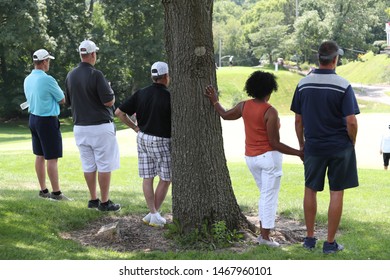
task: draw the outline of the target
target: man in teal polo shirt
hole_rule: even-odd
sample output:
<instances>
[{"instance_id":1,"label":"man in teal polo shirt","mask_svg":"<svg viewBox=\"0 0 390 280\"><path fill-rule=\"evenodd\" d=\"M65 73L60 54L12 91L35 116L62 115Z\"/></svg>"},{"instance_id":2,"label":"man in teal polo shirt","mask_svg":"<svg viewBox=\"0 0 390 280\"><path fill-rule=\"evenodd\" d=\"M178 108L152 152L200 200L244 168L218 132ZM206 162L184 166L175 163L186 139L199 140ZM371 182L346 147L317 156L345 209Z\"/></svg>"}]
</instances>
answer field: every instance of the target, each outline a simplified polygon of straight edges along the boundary
<instances>
[{"instance_id":1,"label":"man in teal polo shirt","mask_svg":"<svg viewBox=\"0 0 390 280\"><path fill-rule=\"evenodd\" d=\"M29 105L29 127L31 131L33 152L36 156L35 165L36 172L40 186L39 196L43 198L47 198L55 200L69 200L60 190L58 174L58 158L62 157L62 139L58 117L60 110L59 104L65 103L65 99L64 94L57 82L52 76L46 74L50 66L50 60L55 58L44 49L39 49L33 55L34 70L24 79L24 90L27 101ZM46 186L46 169L52 188L52 193L49 192Z\"/></svg>"}]
</instances>

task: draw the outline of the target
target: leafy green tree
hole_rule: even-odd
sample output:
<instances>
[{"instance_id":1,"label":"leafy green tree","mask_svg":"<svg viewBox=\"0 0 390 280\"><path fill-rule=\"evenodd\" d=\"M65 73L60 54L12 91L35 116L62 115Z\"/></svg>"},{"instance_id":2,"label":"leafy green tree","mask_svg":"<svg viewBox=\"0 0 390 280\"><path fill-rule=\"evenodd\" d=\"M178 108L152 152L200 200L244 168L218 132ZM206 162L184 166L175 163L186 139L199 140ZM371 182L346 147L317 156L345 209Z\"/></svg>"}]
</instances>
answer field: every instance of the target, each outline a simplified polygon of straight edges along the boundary
<instances>
[{"instance_id":1,"label":"leafy green tree","mask_svg":"<svg viewBox=\"0 0 390 280\"><path fill-rule=\"evenodd\" d=\"M313 10L304 12L302 16L297 19L294 25L295 31L292 35L290 54L295 54L303 58L303 61L317 62L317 58L313 58L313 54L317 52L318 47L324 39L324 38L328 38L328 32L326 24L322 22L320 16L317 11Z\"/></svg>"},{"instance_id":2,"label":"leafy green tree","mask_svg":"<svg viewBox=\"0 0 390 280\"><path fill-rule=\"evenodd\" d=\"M94 40L100 48L98 65L111 81L119 102L134 90L149 83L149 70L151 63L157 60L164 60L166 55L163 45L163 9L160 1L152 0L87 0L83 1L63 0L22 0L18 1L0 0L0 117L10 118L22 114L18 105L24 101L23 86L24 77L32 70L31 54L38 48L46 48L55 55L56 59L51 65L50 74L57 79L61 87L68 71L80 61L76 51L79 44L85 38ZM276 55L287 58L296 53L308 61L322 40L329 39L336 40L346 51L346 57L353 58L361 51L371 50L375 41L385 40L384 24L390 20L389 12L390 0L299 0L299 18L295 17L295 0L214 0L213 27L215 58L218 58L220 39L222 43L221 55L234 55L233 62L242 65L256 64L259 57L266 54L273 61Z\"/></svg>"},{"instance_id":3,"label":"leafy green tree","mask_svg":"<svg viewBox=\"0 0 390 280\"><path fill-rule=\"evenodd\" d=\"M390 0L385 0L387 1L380 1L376 2L372 7L374 15L375 13L378 17L378 22L372 28L373 41L382 40L386 40L386 33L384 32L385 24L390 21Z\"/></svg>"},{"instance_id":4,"label":"leafy green tree","mask_svg":"<svg viewBox=\"0 0 390 280\"><path fill-rule=\"evenodd\" d=\"M62 85L67 72L80 60L76 51L80 41L89 36L92 25L90 23L90 15L88 11L89 6L84 2L76 2L69 0L58 0L10 1L0 0L0 9L2 19L0 33L0 61L1 65L0 82L0 112L1 116L9 118L21 113L18 105L25 100L23 88L23 80L30 72L33 67L31 57L36 49L44 48L55 55L56 59L51 65L49 73Z\"/></svg>"},{"instance_id":5,"label":"leafy green tree","mask_svg":"<svg viewBox=\"0 0 390 280\"><path fill-rule=\"evenodd\" d=\"M166 60L166 56L164 48L164 24L163 26L164 12L163 7L159 1L151 0L102 0L103 14L107 23L107 27L110 31L110 36L107 40L105 48L109 48L107 67L107 72L110 72L113 80L113 86L116 93L120 100L126 97L135 89L145 86L150 83L150 68L153 62L160 60Z\"/></svg>"},{"instance_id":6,"label":"leafy green tree","mask_svg":"<svg viewBox=\"0 0 390 280\"><path fill-rule=\"evenodd\" d=\"M383 4L384 1L368 0L337 0L333 1L321 0L301 0L300 7L303 11L303 15L304 19L296 22L295 27L296 42L299 44L299 48L303 53L307 52L308 45L299 43L308 42L308 38L304 39L304 34L308 33L307 28L310 25L309 33L320 41L328 39L334 40L346 50L345 56L350 57L356 57L358 51L363 51L369 49L369 45L378 38L372 31L380 26L383 30L384 23L381 23L378 13L379 2ZM316 32L314 26L315 22L319 25ZM315 19L310 19L310 16L315 16ZM317 11L317 14L313 14L313 11Z\"/></svg>"},{"instance_id":7,"label":"leafy green tree","mask_svg":"<svg viewBox=\"0 0 390 280\"><path fill-rule=\"evenodd\" d=\"M316 11L318 15L318 17L320 21L324 21L327 15L327 11L330 9L331 5L331 1L321 0L315 1L317 0L299 0L299 4L300 16L301 16L306 12L312 11Z\"/></svg>"},{"instance_id":8,"label":"leafy green tree","mask_svg":"<svg viewBox=\"0 0 390 280\"><path fill-rule=\"evenodd\" d=\"M78 64L80 60L77 49L81 41L85 39L90 39L95 41L101 49L98 56L98 65L110 80L118 97L118 102L127 95L132 89L150 82L149 77L150 64L156 60L164 60L165 56L163 45L163 10L160 2L152 0L117 1L107 0L89 0L83 1L61 0L10 1L6 0L0 0L0 13L1 17L0 30L0 115L7 118L21 114L18 104L24 101L23 86L23 81L25 77L32 69L31 55L36 49L45 48L55 56L56 60L51 64L50 73L62 86L68 71Z\"/></svg>"},{"instance_id":9,"label":"leafy green tree","mask_svg":"<svg viewBox=\"0 0 390 280\"><path fill-rule=\"evenodd\" d=\"M214 4L213 21L213 26L214 48L217 52L217 56L221 53L221 57L234 56L234 64L245 65L250 64L247 54L248 46L245 40L243 29L240 19L243 13L243 8L234 2L225 0L223 1L218 1ZM228 60L226 59L222 61L226 65Z\"/></svg>"},{"instance_id":10,"label":"leafy green tree","mask_svg":"<svg viewBox=\"0 0 390 280\"><path fill-rule=\"evenodd\" d=\"M47 26L49 35L53 38L55 38L55 45L53 52L56 58L55 62L52 63L50 71L59 82L60 85L63 86L67 73L76 65L81 61L77 50L80 42L87 38L92 40L99 39L91 33L93 26L91 18L92 18L93 1L92 0L89 6L85 1L62 0L46 0L48 24Z\"/></svg>"},{"instance_id":11,"label":"leafy green tree","mask_svg":"<svg viewBox=\"0 0 390 280\"><path fill-rule=\"evenodd\" d=\"M376 21L378 18L370 13L370 7L375 1L359 0L338 0L333 3L327 15L327 21L329 28L329 33L332 39L338 42L339 45L349 49L367 49L367 39L371 39L370 26L372 21Z\"/></svg>"},{"instance_id":12,"label":"leafy green tree","mask_svg":"<svg viewBox=\"0 0 390 280\"><path fill-rule=\"evenodd\" d=\"M53 38L48 35L47 28L46 8L43 1L14 1L0 0L0 97L0 116L8 118L13 117L20 111L19 104L25 100L23 89L23 81L26 75L30 70L32 63L32 55L35 49L44 47L51 50L55 44Z\"/></svg>"},{"instance_id":13,"label":"leafy green tree","mask_svg":"<svg viewBox=\"0 0 390 280\"><path fill-rule=\"evenodd\" d=\"M244 19L246 26L247 37L251 48L258 58L262 57L265 53L268 57L269 63L273 63L275 54L276 55L282 52L281 47L289 28L285 23L285 16L282 11L285 4L287 3L286 0L262 0L257 2L251 10L245 15Z\"/></svg>"}]
</instances>

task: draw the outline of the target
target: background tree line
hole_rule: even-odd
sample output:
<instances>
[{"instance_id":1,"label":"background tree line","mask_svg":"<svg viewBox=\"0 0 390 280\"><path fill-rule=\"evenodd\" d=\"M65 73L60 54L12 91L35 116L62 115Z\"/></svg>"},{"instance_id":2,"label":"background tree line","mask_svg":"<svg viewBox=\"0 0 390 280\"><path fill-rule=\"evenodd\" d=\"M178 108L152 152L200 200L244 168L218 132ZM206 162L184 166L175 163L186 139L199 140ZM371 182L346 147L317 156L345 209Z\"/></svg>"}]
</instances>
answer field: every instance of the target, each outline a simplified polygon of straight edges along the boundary
<instances>
[{"instance_id":1,"label":"background tree line","mask_svg":"<svg viewBox=\"0 0 390 280\"><path fill-rule=\"evenodd\" d=\"M350 59L355 59L360 51L379 50L372 44L376 41L387 39L384 30L385 24L389 19L389 11L390 1L386 0L272 0L216 0L214 7L214 49L219 52L220 44L222 40L222 55L233 55L237 64L242 65L249 65L258 64L260 57L272 63L279 57L289 60L299 58L301 62L315 62L313 55L323 39L334 39L346 50L345 56Z\"/></svg>"},{"instance_id":2,"label":"background tree line","mask_svg":"<svg viewBox=\"0 0 390 280\"><path fill-rule=\"evenodd\" d=\"M85 0L81 1L61 0L20 0L16 1L0 0L0 118L10 118L22 115L19 105L25 100L23 89L23 81L32 69L31 55L36 49L46 48L57 58L51 65L50 74L54 76L62 88L68 71L80 62L77 49L80 42L86 38L94 40L100 48L97 67L103 71L111 82L119 103L136 89L149 83L149 69L152 62L166 58L164 43L164 10L160 0ZM334 39L345 49L347 58L355 58L359 51L377 50L373 42L385 39L384 25L389 19L390 0L219 0L214 0L213 29L215 57L217 63L219 54L234 56L234 65L257 65L261 58L272 63L278 56L288 60L299 58L301 62L313 62L313 55L320 42L325 39ZM224 59L221 64L226 65L228 60ZM68 110L64 110L63 115L69 114Z\"/></svg>"},{"instance_id":3,"label":"background tree line","mask_svg":"<svg viewBox=\"0 0 390 280\"><path fill-rule=\"evenodd\" d=\"M136 88L146 85L150 81L149 76L150 66L154 61L164 59L163 20L164 11L160 1L152 0L87 0L83 1L63 0L20 0L16 1L0 0L0 118L11 118L22 114L19 106L25 99L23 89L23 80L30 72L33 67L31 58L34 51L40 48L45 48L55 56L49 72L59 83L63 88L66 74L80 62L77 49L81 41L87 38L96 42L100 49L98 56L97 68L103 71L110 81L119 102L129 95ZM64 110L63 115L69 115L69 110Z\"/></svg>"}]
</instances>

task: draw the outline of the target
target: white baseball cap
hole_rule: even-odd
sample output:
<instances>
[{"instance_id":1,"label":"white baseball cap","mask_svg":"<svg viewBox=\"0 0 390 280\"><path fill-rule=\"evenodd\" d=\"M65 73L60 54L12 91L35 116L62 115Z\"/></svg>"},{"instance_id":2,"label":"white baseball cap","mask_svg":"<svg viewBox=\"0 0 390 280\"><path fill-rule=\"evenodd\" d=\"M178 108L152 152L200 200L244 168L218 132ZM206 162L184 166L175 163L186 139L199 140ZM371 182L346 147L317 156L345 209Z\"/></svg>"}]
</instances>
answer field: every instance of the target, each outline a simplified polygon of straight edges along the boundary
<instances>
[{"instance_id":1,"label":"white baseball cap","mask_svg":"<svg viewBox=\"0 0 390 280\"><path fill-rule=\"evenodd\" d=\"M40 61L48 59L55 59L55 57L50 55L48 51L44 49L40 49L36 51L35 51L33 55L33 61Z\"/></svg>"},{"instance_id":2,"label":"white baseball cap","mask_svg":"<svg viewBox=\"0 0 390 280\"><path fill-rule=\"evenodd\" d=\"M152 77L156 77L161 76L165 74L168 74L168 67L167 63L158 61L153 64L151 68L151 75Z\"/></svg>"},{"instance_id":3,"label":"white baseball cap","mask_svg":"<svg viewBox=\"0 0 390 280\"><path fill-rule=\"evenodd\" d=\"M82 54L87 54L97 52L99 49L93 41L89 40L85 40L80 44L79 49L79 53Z\"/></svg>"}]
</instances>

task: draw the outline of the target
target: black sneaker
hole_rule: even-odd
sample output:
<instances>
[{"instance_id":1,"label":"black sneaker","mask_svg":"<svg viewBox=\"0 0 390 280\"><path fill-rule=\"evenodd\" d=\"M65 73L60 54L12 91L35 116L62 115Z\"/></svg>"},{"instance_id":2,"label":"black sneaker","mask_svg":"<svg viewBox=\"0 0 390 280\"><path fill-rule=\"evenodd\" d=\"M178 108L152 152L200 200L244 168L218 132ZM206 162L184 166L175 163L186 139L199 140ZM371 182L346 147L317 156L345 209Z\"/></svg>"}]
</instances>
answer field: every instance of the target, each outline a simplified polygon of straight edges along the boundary
<instances>
[{"instance_id":1,"label":"black sneaker","mask_svg":"<svg viewBox=\"0 0 390 280\"><path fill-rule=\"evenodd\" d=\"M49 191L45 192L41 190L39 192L39 196L40 198L49 199L51 197L51 193Z\"/></svg>"},{"instance_id":2,"label":"black sneaker","mask_svg":"<svg viewBox=\"0 0 390 280\"><path fill-rule=\"evenodd\" d=\"M303 247L310 250L314 249L316 245L317 238L313 237L305 237L304 240Z\"/></svg>"},{"instance_id":3,"label":"black sneaker","mask_svg":"<svg viewBox=\"0 0 390 280\"><path fill-rule=\"evenodd\" d=\"M109 200L105 203L100 203L97 209L100 211L105 211L103 212L109 211L116 212L120 210L121 208L120 204L116 204L114 203L110 200Z\"/></svg>"},{"instance_id":4,"label":"black sneaker","mask_svg":"<svg viewBox=\"0 0 390 280\"><path fill-rule=\"evenodd\" d=\"M88 208L91 209L97 209L100 204L100 199L95 199L97 200L89 200L88 203Z\"/></svg>"},{"instance_id":5,"label":"black sneaker","mask_svg":"<svg viewBox=\"0 0 390 280\"><path fill-rule=\"evenodd\" d=\"M65 196L63 193L57 195L52 192L50 195L50 199L56 201L61 201L59 200L66 201L72 201L74 200L70 198Z\"/></svg>"},{"instance_id":6,"label":"black sneaker","mask_svg":"<svg viewBox=\"0 0 390 280\"><path fill-rule=\"evenodd\" d=\"M344 246L337 243L335 239L333 243L328 243L330 242L325 241L323 245L323 253L327 254L334 253L335 253L344 249Z\"/></svg>"}]
</instances>

